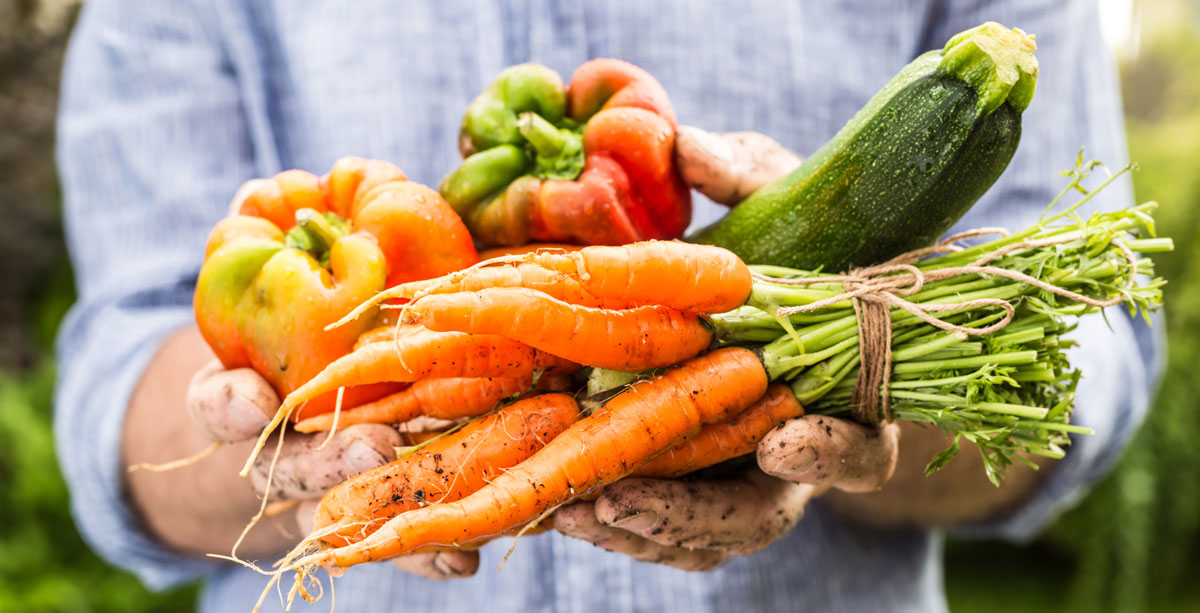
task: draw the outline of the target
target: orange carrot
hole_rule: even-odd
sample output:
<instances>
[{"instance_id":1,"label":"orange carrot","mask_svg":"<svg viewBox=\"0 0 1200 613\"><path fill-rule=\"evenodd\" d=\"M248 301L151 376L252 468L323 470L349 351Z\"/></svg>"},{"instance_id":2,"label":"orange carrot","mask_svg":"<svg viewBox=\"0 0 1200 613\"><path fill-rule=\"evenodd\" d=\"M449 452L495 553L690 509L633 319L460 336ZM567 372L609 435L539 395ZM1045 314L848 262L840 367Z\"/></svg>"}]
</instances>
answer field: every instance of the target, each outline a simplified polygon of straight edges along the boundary
<instances>
[{"instance_id":1,"label":"orange carrot","mask_svg":"<svg viewBox=\"0 0 1200 613\"><path fill-rule=\"evenodd\" d=\"M496 334L523 341L533 347L578 363L622 371L636 371L669 366L696 355L708 347L712 340L712 333L697 315L661 306L645 306L622 310L605 310L569 304L530 289L500 287L452 294L432 294L409 304L404 314L432 330L467 332L477 334Z\"/></svg>"},{"instance_id":2,"label":"orange carrot","mask_svg":"<svg viewBox=\"0 0 1200 613\"><path fill-rule=\"evenodd\" d=\"M490 377L486 378L461 378L423 379L412 384L409 388L376 401L343 411L337 421L340 427L361 423L402 423L421 415L439 419L453 419L478 416L492 409L503 399L515 396L529 390L532 384L531 377ZM295 425L296 431L309 432L329 430L335 421L333 413L326 413L302 420Z\"/></svg>"},{"instance_id":3,"label":"orange carrot","mask_svg":"<svg viewBox=\"0 0 1200 613\"><path fill-rule=\"evenodd\" d=\"M716 313L731 310L744 304L751 292L750 270L734 253L718 247L670 241L645 241L617 247L589 246L572 252L542 251L504 256L434 279L394 287L379 293L330 327L345 325L384 300L489 287L527 287L545 292L568 302L593 306L584 300L590 297L600 302L596 306L615 308L657 305L695 313ZM534 272L527 266L519 272L478 272L494 268L522 268L522 264L531 264L563 275L579 283L583 296L576 301L577 294L568 292L562 287L565 282ZM465 279L472 280L464 287Z\"/></svg>"},{"instance_id":4,"label":"orange carrot","mask_svg":"<svg viewBox=\"0 0 1200 613\"><path fill-rule=\"evenodd\" d=\"M319 373L285 398L276 414L264 429L240 475L245 476L270 435L295 408L314 397L345 387L372 382L411 382L426 378L465 377L514 377L527 376L539 369L573 369L576 365L517 341L494 335L476 335L453 332L433 332L425 330L401 338L394 342L377 342L366 345L332 362Z\"/></svg>"},{"instance_id":5,"label":"orange carrot","mask_svg":"<svg viewBox=\"0 0 1200 613\"><path fill-rule=\"evenodd\" d=\"M302 572L314 565L345 567L398 555L432 544L455 545L504 532L538 517L551 508L628 475L657 454L698 433L703 424L719 422L756 401L767 389L767 375L755 352L741 348L723 348L688 361L652 379L637 383L605 404L596 413L575 423L528 459L507 470L474 493L458 501L411 510L395 517L359 543L312 554L287 567Z\"/></svg>"},{"instance_id":6,"label":"orange carrot","mask_svg":"<svg viewBox=\"0 0 1200 613\"><path fill-rule=\"evenodd\" d=\"M458 500L482 487L505 470L523 461L578 420L580 414L578 406L571 396L554 393L530 397L507 406L452 433L390 463L356 475L327 492L315 511L314 534L319 534L319 540L327 545L340 546L360 540L393 517L407 510Z\"/></svg>"},{"instance_id":7,"label":"orange carrot","mask_svg":"<svg viewBox=\"0 0 1200 613\"><path fill-rule=\"evenodd\" d=\"M537 252L525 256L527 260L579 279L585 291L599 298L621 301L631 305L659 305L697 313L716 313L728 311L743 305L750 296L752 282L749 269L734 253L719 247L671 241L645 241L621 246L591 246L572 253Z\"/></svg>"},{"instance_id":8,"label":"orange carrot","mask_svg":"<svg viewBox=\"0 0 1200 613\"><path fill-rule=\"evenodd\" d=\"M803 415L803 409L788 386L781 384L772 384L764 396L728 421L705 425L698 435L660 454L631 474L636 477L663 478L675 478L727 460L754 452L758 444L772 428L787 420Z\"/></svg>"},{"instance_id":9,"label":"orange carrot","mask_svg":"<svg viewBox=\"0 0 1200 613\"><path fill-rule=\"evenodd\" d=\"M475 291L496 287L522 287L536 290L569 303L602 308L626 308L628 304L617 301L599 299L587 293L577 279L532 263L518 263L514 265L472 268L442 278L408 283L388 290L393 297L413 299L428 294L440 294Z\"/></svg>"},{"instance_id":10,"label":"orange carrot","mask_svg":"<svg viewBox=\"0 0 1200 613\"><path fill-rule=\"evenodd\" d=\"M414 383L407 389L374 402L343 411L337 421L341 427L359 423L380 423L391 424L402 423L419 416L441 419L455 419L478 416L494 408L500 401L534 389L546 391L568 391L571 387L570 377L566 375L542 374L535 385L531 377L449 378L441 379L423 379ZM301 432L325 431L332 428L335 419L333 414L327 413L300 421L294 427ZM564 372L571 369L565 366L555 372Z\"/></svg>"},{"instance_id":11,"label":"orange carrot","mask_svg":"<svg viewBox=\"0 0 1200 613\"><path fill-rule=\"evenodd\" d=\"M531 243L523 245L491 248L479 252L479 258L481 261L505 256L521 255L541 250L554 251L578 251L584 247L580 245L574 245L562 243Z\"/></svg>"},{"instance_id":12,"label":"orange carrot","mask_svg":"<svg viewBox=\"0 0 1200 613\"><path fill-rule=\"evenodd\" d=\"M391 324L377 327L367 331L360 335L357 340L353 349L357 350L365 345L377 342L393 342L397 339L416 334L424 330L423 326L408 324L402 324L398 326Z\"/></svg>"}]
</instances>

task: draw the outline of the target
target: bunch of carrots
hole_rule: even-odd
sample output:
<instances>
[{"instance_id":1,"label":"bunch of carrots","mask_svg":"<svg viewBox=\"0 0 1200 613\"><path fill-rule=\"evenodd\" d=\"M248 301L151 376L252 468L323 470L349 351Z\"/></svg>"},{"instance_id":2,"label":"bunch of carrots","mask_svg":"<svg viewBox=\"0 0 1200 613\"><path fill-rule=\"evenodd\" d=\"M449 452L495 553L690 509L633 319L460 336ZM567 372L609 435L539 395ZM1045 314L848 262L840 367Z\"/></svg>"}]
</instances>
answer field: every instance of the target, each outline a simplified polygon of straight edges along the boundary
<instances>
[{"instance_id":1,"label":"bunch of carrots","mask_svg":"<svg viewBox=\"0 0 1200 613\"><path fill-rule=\"evenodd\" d=\"M354 422L400 423L421 416L469 421L403 453L394 462L355 476L331 490L318 506L314 531L283 562L278 572L297 571L302 595L305 576L318 566L334 569L440 547L475 548L497 537L534 531L553 510L627 476L676 477L751 452L773 426L804 413L797 395L816 406L824 395L838 395L857 362L855 320L843 299L801 315L779 316L768 303L808 304L839 292L834 283L789 289L787 279L816 273L748 266L722 248L653 240L624 246L544 249L498 256L444 277L395 286L360 306L336 326L383 306L398 310L396 323L366 333L355 349L288 396L264 436L307 400L344 387L386 381L412 383L406 390L366 405L302 420L295 427L310 433ZM1053 456L1069 432L1087 432L1069 424L1070 389L1055 386L1075 376L1049 335L1063 331L1047 322L1097 309L1078 300L1120 297L1132 307L1153 308L1159 301L1160 280L1138 285L1136 277L1152 272L1151 262L1134 254L1170 248L1166 239L1138 239L1133 233L1150 226L1151 204L1126 211L1097 215L1082 225L1042 223L1022 233L924 261L919 268L931 274L996 248L995 266L1059 288L1050 293L1028 281L992 277L988 271L927 283L918 303L942 304L964 288L995 293L1015 302L1011 332L990 343L967 341L962 333L946 334L898 308L893 315L898 411L902 418L933 423L982 445ZM991 305L940 314L968 328L985 328L1004 315ZM616 373L619 386L581 401L569 393L587 372L592 380ZM948 353L981 355L956 369L924 367ZM1026 407L1015 402L1051 401L1047 408ZM839 370L831 376L819 374L831 359ZM976 399L947 393L971 387ZM931 410L910 408L924 397Z\"/></svg>"},{"instance_id":2,"label":"bunch of carrots","mask_svg":"<svg viewBox=\"0 0 1200 613\"><path fill-rule=\"evenodd\" d=\"M292 557L318 550L288 565L295 568L341 567L439 547L476 547L498 536L531 530L554 508L626 476L676 477L750 452L771 427L804 412L787 386L770 384L760 355L748 348L717 348L709 314L729 311L747 302L753 285L749 267L722 248L654 240L619 247L542 250L498 257L442 278L395 286L347 316L347 321L390 299L403 298L396 324L367 332L354 350L289 395L263 437L309 399L347 386L386 381L413 383L407 389L369 404L301 420L295 428L308 433L361 422L401 423L419 416L475 420L401 455L396 461L353 477L328 492L317 508L314 531ZM573 396L552 390L571 388L566 376L585 367L635 372L666 368L661 374L636 382L587 410Z\"/></svg>"}]
</instances>

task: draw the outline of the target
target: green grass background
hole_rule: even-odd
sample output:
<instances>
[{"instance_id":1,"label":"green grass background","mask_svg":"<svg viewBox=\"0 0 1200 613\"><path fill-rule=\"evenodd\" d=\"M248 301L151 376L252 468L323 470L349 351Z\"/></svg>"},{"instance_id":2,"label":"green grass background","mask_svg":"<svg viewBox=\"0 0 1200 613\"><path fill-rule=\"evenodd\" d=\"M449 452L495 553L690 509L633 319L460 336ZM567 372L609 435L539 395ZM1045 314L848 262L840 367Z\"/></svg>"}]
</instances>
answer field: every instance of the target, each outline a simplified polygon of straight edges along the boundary
<instances>
[{"instance_id":1,"label":"green grass background","mask_svg":"<svg viewBox=\"0 0 1200 613\"><path fill-rule=\"evenodd\" d=\"M1200 429L1200 382L1193 369L1200 359L1200 250L1194 247L1200 214L1200 6L1181 0L1144 0L1139 3L1141 48L1122 64L1131 157L1141 165L1133 178L1138 199L1161 202L1159 234L1174 237L1177 251L1158 257L1159 273L1171 281L1165 294L1170 342L1166 377L1150 417L1113 474L1099 484L1079 507L1062 518L1035 543L1023 547L997 542L950 542L947 548L947 593L953 611L980 613L1019 611L1200 611L1200 591L1188 572L1200 558L1200 447L1194 442ZM9 223L0 224L0 269L7 276L0 294L0 400L0 483L6 484L0 511L0 611L189 611L195 598L196 586L159 594L148 593L131 575L114 569L92 554L76 532L68 511L68 494L57 469L51 431L51 409L54 375L51 346L56 327L73 298L71 276L58 226L52 159L52 115L0 115L0 131L28 138L22 148L0 147L0 200ZM58 64L75 0L17 0L13 10L0 12L0 99L41 100L40 108L53 108ZM26 270L22 277L8 275L19 268Z\"/></svg>"}]
</instances>

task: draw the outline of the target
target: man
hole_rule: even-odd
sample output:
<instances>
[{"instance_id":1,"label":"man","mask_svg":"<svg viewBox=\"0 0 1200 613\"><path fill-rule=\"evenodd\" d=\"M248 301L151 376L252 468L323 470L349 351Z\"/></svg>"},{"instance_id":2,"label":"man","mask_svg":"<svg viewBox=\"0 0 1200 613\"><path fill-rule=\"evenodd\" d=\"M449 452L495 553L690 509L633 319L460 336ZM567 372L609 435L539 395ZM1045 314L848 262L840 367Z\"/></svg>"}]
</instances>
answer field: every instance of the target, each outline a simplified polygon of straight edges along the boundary
<instances>
[{"instance_id":1,"label":"man","mask_svg":"<svg viewBox=\"0 0 1200 613\"><path fill-rule=\"evenodd\" d=\"M94 548L156 588L201 575L209 578L200 609L222 611L251 606L267 580L251 571L200 557L205 552L226 553L259 503L250 485L235 478L248 447L232 444L199 464L167 474L123 474L126 464L178 458L206 446L213 435L242 439L259 426L278 398L250 371L221 372L191 324L190 301L207 231L224 213L230 195L242 182L293 167L321 173L347 154L393 161L415 180L432 185L456 164L456 129L466 103L506 65L535 60L567 74L588 58L613 55L644 67L667 87L681 121L714 130L756 130L805 155L818 148L907 61L959 31L991 19L1038 34L1041 71L1037 96L1024 116L1025 136L1011 167L959 227L1028 225L1060 187L1055 174L1073 161L1078 146L1114 165L1125 159L1114 70L1100 44L1093 1L975 3L895 1L692 3L667 1L438 3L233 2L145 3L91 0L79 21L65 72L59 148L69 234L81 295L60 338L62 373L56 431L77 519ZM828 434L853 444L820 446L811 420L795 420L771 436L759 470L722 482L631 481L609 489L601 500L560 509L554 525L575 540L552 534L522 539L501 573L493 572L509 543L500 542L481 551L418 555L356 568L337 580L337 603L347 611L454 610L483 605L494 611L688 610L934 611L943 609L939 527L1027 538L1107 468L1145 412L1157 348L1148 330L1113 312L1111 332L1094 316L1080 327L1088 349L1072 356L1084 372L1075 421L1098 431L1077 441L1066 459L1036 472L1016 467L999 490L986 482L976 456L967 452L933 479L920 470L945 441L928 429L892 426L876 431L836 420ZM796 162L765 139L684 129L676 148L684 173L720 200L734 202ZM343 429L325 452L313 455L311 439L291 438L272 499L309 499L347 475L383 463L397 436L386 426ZM306 504L298 512L277 515L250 533L239 553L266 562L297 539ZM1130 202L1127 183L1097 199L1099 207L1116 208ZM710 223L723 209L706 201L697 203L694 225ZM471 577L443 585L428 578Z\"/></svg>"}]
</instances>

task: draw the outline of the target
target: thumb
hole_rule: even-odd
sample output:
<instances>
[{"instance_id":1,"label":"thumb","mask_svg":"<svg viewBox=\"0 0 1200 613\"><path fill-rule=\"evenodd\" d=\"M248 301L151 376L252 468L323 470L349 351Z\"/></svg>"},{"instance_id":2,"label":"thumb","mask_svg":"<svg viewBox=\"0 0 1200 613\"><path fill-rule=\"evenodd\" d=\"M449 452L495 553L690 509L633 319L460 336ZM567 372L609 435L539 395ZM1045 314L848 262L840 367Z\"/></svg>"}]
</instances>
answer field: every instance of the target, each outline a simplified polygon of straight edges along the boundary
<instances>
[{"instance_id":1,"label":"thumb","mask_svg":"<svg viewBox=\"0 0 1200 613\"><path fill-rule=\"evenodd\" d=\"M757 454L759 466L765 472L782 479L819 486L829 486L850 492L865 492L877 490L891 477L897 463L899 430L895 423L873 428L848 420L818 415L810 415L790 421L771 431L759 444Z\"/></svg>"},{"instance_id":2,"label":"thumb","mask_svg":"<svg viewBox=\"0 0 1200 613\"><path fill-rule=\"evenodd\" d=\"M190 383L186 398L186 406L194 423L214 442L232 443L256 437L279 406L279 397L269 383L256 372L248 368L226 370L215 360L195 374Z\"/></svg>"},{"instance_id":3,"label":"thumb","mask_svg":"<svg viewBox=\"0 0 1200 613\"><path fill-rule=\"evenodd\" d=\"M801 158L766 135L756 132L713 133L691 126L680 126L676 131L675 149L676 159L681 175L687 184L715 202L732 205L739 202L764 185L786 175L800 164Z\"/></svg>"}]
</instances>

